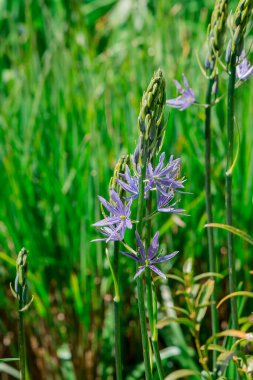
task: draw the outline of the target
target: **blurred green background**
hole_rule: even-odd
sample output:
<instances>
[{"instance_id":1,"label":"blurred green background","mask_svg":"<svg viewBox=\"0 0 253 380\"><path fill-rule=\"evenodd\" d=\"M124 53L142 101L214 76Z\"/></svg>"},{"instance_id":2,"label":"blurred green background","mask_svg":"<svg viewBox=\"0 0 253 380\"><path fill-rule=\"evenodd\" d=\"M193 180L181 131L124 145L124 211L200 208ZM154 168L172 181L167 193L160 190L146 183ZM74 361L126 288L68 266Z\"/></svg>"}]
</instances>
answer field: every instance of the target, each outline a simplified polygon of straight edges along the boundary
<instances>
[{"instance_id":1,"label":"blurred green background","mask_svg":"<svg viewBox=\"0 0 253 380\"><path fill-rule=\"evenodd\" d=\"M0 0L0 181L1 185L0 222L0 357L17 357L17 318L16 305L8 285L15 277L15 261L19 250L24 246L29 250L29 285L35 301L25 316L26 324L28 363L31 379L114 379L114 371L112 301L113 287L103 245L89 242L98 235L90 225L101 217L97 194L107 197L109 180L120 154L133 152L138 139L137 120L141 97L154 71L159 67L163 70L166 81L167 99L177 96L172 79L180 79L184 72L200 103L204 103L207 82L197 64L196 51L204 63L206 51L206 30L215 1L204 0L95 0L91 1L43 0ZM207 246L204 186L204 108L193 106L184 112L171 110L163 149L168 156L182 157L182 174L187 177L186 190L194 194L182 196L181 204L187 211L189 217L160 216L157 223L166 251L180 250L173 266L180 271L186 258L193 256L197 273L207 271ZM252 79L236 91L237 121L240 132L240 151L234 174L234 218L236 226L252 235L253 162L252 157L253 136ZM134 265L122 256L121 265L123 359L126 379L141 379L143 375L142 359L135 293ZM226 160L226 97L214 108L212 129L213 137L212 177L215 222L225 223L224 188ZM168 358L168 368L196 367L193 349L188 352L192 357L188 360L183 347L191 348L192 342L185 329L183 343L178 329L175 335L167 328L161 330L160 344ZM238 281L243 289L250 288L252 261L252 247L236 237L235 246ZM215 231L216 250L219 260L220 272L226 274L226 232ZM170 282L161 289L161 312L165 313L176 286ZM226 93L226 74L221 74L219 95ZM228 311L225 305L220 315L221 325L228 318ZM1 372L2 380L14 378ZM252 37L251 33L247 40L247 48L251 45ZM248 302L245 308L249 315L251 310ZM236 132L235 147L239 144ZM235 0L229 5L234 9Z\"/></svg>"}]
</instances>

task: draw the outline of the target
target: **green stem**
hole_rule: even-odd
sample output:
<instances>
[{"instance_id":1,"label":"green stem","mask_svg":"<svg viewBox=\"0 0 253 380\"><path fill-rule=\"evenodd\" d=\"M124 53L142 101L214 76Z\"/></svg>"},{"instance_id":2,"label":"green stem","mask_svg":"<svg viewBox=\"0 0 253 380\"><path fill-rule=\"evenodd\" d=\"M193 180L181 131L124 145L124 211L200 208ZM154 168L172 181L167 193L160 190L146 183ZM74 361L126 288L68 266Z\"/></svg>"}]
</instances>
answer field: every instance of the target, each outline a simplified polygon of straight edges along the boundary
<instances>
[{"instance_id":1,"label":"green stem","mask_svg":"<svg viewBox=\"0 0 253 380\"><path fill-rule=\"evenodd\" d=\"M25 380L26 378L26 361L25 342L24 326L23 317L23 313L24 312L20 311L23 307L22 294L22 289L19 295L19 304L18 302L19 308L19 348L20 368L20 378L21 380Z\"/></svg>"},{"instance_id":2,"label":"green stem","mask_svg":"<svg viewBox=\"0 0 253 380\"><path fill-rule=\"evenodd\" d=\"M211 107L207 107L205 111L205 183L206 203L206 207L207 223L213 223L212 207L211 186ZM209 272L217 272L216 257L214 247L214 237L212 228L207 228L208 243L209 265ZM212 304L211 305L211 317L212 335L215 335L218 331L218 321L216 305L216 290L214 285L214 291L211 297ZM212 96L212 89L214 81L212 77L209 81L206 96L206 104L211 104ZM213 349L212 358L212 368L214 369L216 363L217 357L217 352ZM215 280L214 276L213 278L214 282Z\"/></svg>"},{"instance_id":3,"label":"green stem","mask_svg":"<svg viewBox=\"0 0 253 380\"><path fill-rule=\"evenodd\" d=\"M157 333L156 322L154 318L153 307L152 285L152 281L150 271L151 270L147 267L145 272L146 276L147 298L148 313L152 342L153 351L154 351L156 365L159 377L160 380L164 380L164 372L160 355L159 346L158 348Z\"/></svg>"},{"instance_id":4,"label":"green stem","mask_svg":"<svg viewBox=\"0 0 253 380\"><path fill-rule=\"evenodd\" d=\"M234 98L235 84L236 62L236 57L234 53L231 58L229 79L228 86L228 93L227 116L227 137L228 141L227 154L227 164L226 187L226 223L231 226L233 225L232 214L232 171L229 170L233 164L234 135ZM229 280L229 292L232 293L236 291L236 281L235 260L233 242L233 234L229 231L227 236L228 252L228 258ZM237 308L236 297L232 297L230 301L231 303L231 307L232 329L238 329L238 317Z\"/></svg>"},{"instance_id":5,"label":"green stem","mask_svg":"<svg viewBox=\"0 0 253 380\"><path fill-rule=\"evenodd\" d=\"M164 378L164 372L162 364L162 362L159 349L158 342L157 340L152 340L152 344L155 357L156 364L159 377L159 379L163 380Z\"/></svg>"},{"instance_id":6,"label":"green stem","mask_svg":"<svg viewBox=\"0 0 253 380\"><path fill-rule=\"evenodd\" d=\"M145 271L146 279L146 286L147 302L149 322L151 334L153 351L154 351L155 358L159 379L162 380L164 379L164 373L157 340L157 334L156 321L154 318L153 302L152 287L152 280L150 270L147 266ZM151 239L151 219L147 223L146 235L145 244L147 250L149 246ZM152 195L151 193L147 201L146 208L146 215L150 215L152 211Z\"/></svg>"},{"instance_id":7,"label":"green stem","mask_svg":"<svg viewBox=\"0 0 253 380\"><path fill-rule=\"evenodd\" d=\"M117 380L122 380L122 366L121 349L120 318L120 301L119 297L115 297L114 300L114 322L115 330L114 328L115 334L115 358L116 372L116 376ZM119 277L119 268L118 264L119 254L119 242L117 241L115 242L114 243L114 270L115 280L118 285Z\"/></svg>"},{"instance_id":8,"label":"green stem","mask_svg":"<svg viewBox=\"0 0 253 380\"><path fill-rule=\"evenodd\" d=\"M144 361L146 380L152 380L152 376L150 363L148 335L146 323L146 318L144 298L144 291L143 280L142 276L137 276L137 290L139 311L141 330L142 342ZM146 152L143 153L144 160L142 168L139 189L139 193L137 215L137 220L139 221L138 226L141 236L142 234L142 229L144 209L144 183L143 181L145 177L146 171ZM137 267L138 269L138 264Z\"/></svg>"}]
</instances>

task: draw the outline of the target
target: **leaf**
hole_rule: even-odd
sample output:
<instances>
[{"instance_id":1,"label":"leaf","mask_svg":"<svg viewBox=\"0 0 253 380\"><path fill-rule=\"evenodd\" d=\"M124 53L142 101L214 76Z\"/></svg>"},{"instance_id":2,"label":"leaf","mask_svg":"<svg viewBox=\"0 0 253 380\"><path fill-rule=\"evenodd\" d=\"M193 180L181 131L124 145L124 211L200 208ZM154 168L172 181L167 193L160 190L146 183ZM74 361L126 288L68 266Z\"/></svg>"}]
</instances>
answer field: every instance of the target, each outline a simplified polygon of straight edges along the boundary
<instances>
[{"instance_id":1,"label":"leaf","mask_svg":"<svg viewBox=\"0 0 253 380\"><path fill-rule=\"evenodd\" d=\"M188 311L185 309L180 307L174 306L170 306L170 309L172 309L181 313L185 315L189 316L189 311Z\"/></svg>"},{"instance_id":2,"label":"leaf","mask_svg":"<svg viewBox=\"0 0 253 380\"><path fill-rule=\"evenodd\" d=\"M118 283L117 278L116 278L114 269L110 258L108 249L106 249L106 255L108 260L111 273L114 285L115 294L114 301L115 302L120 302L120 296Z\"/></svg>"},{"instance_id":3,"label":"leaf","mask_svg":"<svg viewBox=\"0 0 253 380\"><path fill-rule=\"evenodd\" d=\"M16 260L9 256L4 252L0 251L0 259L1 259L9 264L14 267L16 266Z\"/></svg>"},{"instance_id":4,"label":"leaf","mask_svg":"<svg viewBox=\"0 0 253 380\"><path fill-rule=\"evenodd\" d=\"M0 362L7 362L18 361L21 359L17 358L0 358Z\"/></svg>"},{"instance_id":5,"label":"leaf","mask_svg":"<svg viewBox=\"0 0 253 380\"><path fill-rule=\"evenodd\" d=\"M34 296L32 294L32 297L30 301L22 308L18 311L21 312L23 312L27 310L28 310L28 309L34 300Z\"/></svg>"},{"instance_id":6,"label":"leaf","mask_svg":"<svg viewBox=\"0 0 253 380\"><path fill-rule=\"evenodd\" d=\"M235 354L234 351L227 351L222 353L218 356L217 361L217 365L222 365L226 364L227 365L229 361L233 358L234 354Z\"/></svg>"},{"instance_id":7,"label":"leaf","mask_svg":"<svg viewBox=\"0 0 253 380\"><path fill-rule=\"evenodd\" d=\"M219 333L212 335L207 341L205 345L206 349L207 349L210 343L217 338L224 337L234 337L238 338L243 339L247 338L247 333L244 332L239 330L230 329Z\"/></svg>"},{"instance_id":8,"label":"leaf","mask_svg":"<svg viewBox=\"0 0 253 380\"><path fill-rule=\"evenodd\" d=\"M207 349L209 350L221 352L227 352L227 349L226 351L225 347L222 346L217 344L210 344ZM202 349L205 347L203 346L200 348Z\"/></svg>"},{"instance_id":9,"label":"leaf","mask_svg":"<svg viewBox=\"0 0 253 380\"><path fill-rule=\"evenodd\" d=\"M239 156L240 144L240 132L238 124L235 118L235 123L238 135L238 143L235 156L234 160L231 166L226 172L226 176L228 176L232 175L233 171Z\"/></svg>"},{"instance_id":10,"label":"leaf","mask_svg":"<svg viewBox=\"0 0 253 380\"><path fill-rule=\"evenodd\" d=\"M244 240L253 245L253 238L244 231L241 230L232 226L226 224L214 223L208 223L210 224L206 224L205 227L211 227L223 229L236 235L240 237Z\"/></svg>"},{"instance_id":11,"label":"leaf","mask_svg":"<svg viewBox=\"0 0 253 380\"><path fill-rule=\"evenodd\" d=\"M188 258L185 262L183 266L183 273L185 274L192 275L193 271L193 260L192 258Z\"/></svg>"},{"instance_id":12,"label":"leaf","mask_svg":"<svg viewBox=\"0 0 253 380\"><path fill-rule=\"evenodd\" d=\"M196 282L203 279L212 277L216 277L222 279L225 277L222 274L213 272L205 272L207 273L203 273L195 276L194 277L193 279L195 283Z\"/></svg>"},{"instance_id":13,"label":"leaf","mask_svg":"<svg viewBox=\"0 0 253 380\"><path fill-rule=\"evenodd\" d=\"M183 278L180 277L176 275L172 274L167 274L166 277L170 279L173 279L183 284L184 284L184 282Z\"/></svg>"},{"instance_id":14,"label":"leaf","mask_svg":"<svg viewBox=\"0 0 253 380\"><path fill-rule=\"evenodd\" d=\"M2 362L0 362L0 373L3 372L10 375L15 378L18 379L20 379L20 375L19 371L7 364Z\"/></svg>"},{"instance_id":15,"label":"leaf","mask_svg":"<svg viewBox=\"0 0 253 380\"><path fill-rule=\"evenodd\" d=\"M195 325L194 326L194 322L187 318L181 317L183 318L170 318L170 317L159 321L157 324L157 328L163 328L165 326L170 325L168 324L175 323L182 324L190 328L194 329Z\"/></svg>"},{"instance_id":16,"label":"leaf","mask_svg":"<svg viewBox=\"0 0 253 380\"><path fill-rule=\"evenodd\" d=\"M201 378L201 374L197 372L190 369L180 369L175 371L166 377L165 380L171 380L184 379L188 376L199 376L197 377Z\"/></svg>"},{"instance_id":17,"label":"leaf","mask_svg":"<svg viewBox=\"0 0 253 380\"><path fill-rule=\"evenodd\" d=\"M226 300L236 296L243 296L253 298L253 292L245 291L239 291L231 293L230 294L221 299L221 300L217 305L217 310Z\"/></svg>"},{"instance_id":18,"label":"leaf","mask_svg":"<svg viewBox=\"0 0 253 380\"><path fill-rule=\"evenodd\" d=\"M196 318L197 322L200 323L204 317L206 313L207 309L207 307L206 305L209 301L214 289L214 280L209 279L202 285L200 291L196 300L195 306L199 308Z\"/></svg>"}]
</instances>

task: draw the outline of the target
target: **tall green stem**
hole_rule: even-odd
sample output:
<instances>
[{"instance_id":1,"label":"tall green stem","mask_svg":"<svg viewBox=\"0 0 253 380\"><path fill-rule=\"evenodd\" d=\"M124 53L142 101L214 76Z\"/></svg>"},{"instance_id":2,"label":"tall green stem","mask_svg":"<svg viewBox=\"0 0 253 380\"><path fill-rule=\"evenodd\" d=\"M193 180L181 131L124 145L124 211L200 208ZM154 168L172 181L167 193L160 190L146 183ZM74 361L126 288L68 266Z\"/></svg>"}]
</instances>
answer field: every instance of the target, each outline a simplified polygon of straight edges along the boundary
<instances>
[{"instance_id":1,"label":"tall green stem","mask_svg":"<svg viewBox=\"0 0 253 380\"><path fill-rule=\"evenodd\" d=\"M116 376L117 380L122 380L122 364L121 349L120 316L120 299L117 298L119 297L115 297L114 300L114 315L115 337L115 358L116 372ZM114 243L114 271L116 283L120 282L119 281L119 268L118 264L119 254L119 242L117 241L115 242Z\"/></svg>"},{"instance_id":2,"label":"tall green stem","mask_svg":"<svg viewBox=\"0 0 253 380\"><path fill-rule=\"evenodd\" d=\"M144 298L144 293L143 278L139 276L137 279L137 290L139 311L141 330L143 351L145 371L146 377L147 380L152 380L152 376L150 363L148 335L146 323L146 318ZM142 228L144 213L144 184L143 180L145 179L146 169L146 162L147 160L146 155L146 151L143 154L144 159L142 168L141 173L138 203L137 215L138 225L138 229L142 235Z\"/></svg>"},{"instance_id":3,"label":"tall green stem","mask_svg":"<svg viewBox=\"0 0 253 380\"><path fill-rule=\"evenodd\" d=\"M207 106L205 113L205 183L206 203L206 207L207 223L213 223L212 207L211 186L211 107ZM212 227L207 229L208 243L209 265L209 272L217 272L216 257L214 247L214 240L213 231ZM212 304L211 305L211 315L212 335L215 335L218 331L218 322L216 304L216 296L215 285L214 287L214 291L211 297ZM214 81L212 77L209 81L206 96L206 104L210 105L212 98L212 89ZM213 364L214 369L217 357L217 353L214 349L212 356ZM212 279L215 281L215 278Z\"/></svg>"},{"instance_id":4,"label":"tall green stem","mask_svg":"<svg viewBox=\"0 0 253 380\"><path fill-rule=\"evenodd\" d=\"M234 53L231 58L229 79L228 86L228 93L227 116L227 137L228 141L227 154L227 162L226 185L226 223L231 226L233 225L232 214L232 170L230 170L233 164L234 131L234 98L235 84L236 62L236 56ZM229 292L232 293L236 291L236 279L235 260L233 242L233 234L229 231L227 236L228 252L228 258L229 280ZM232 297L230 300L231 304L232 329L238 329L238 319L236 298Z\"/></svg>"},{"instance_id":5,"label":"tall green stem","mask_svg":"<svg viewBox=\"0 0 253 380\"><path fill-rule=\"evenodd\" d=\"M160 380L164 380L164 373L158 344L157 340L156 325L156 321L154 317L153 305L152 284L152 280L150 270L147 266L145 273L146 275L146 282L147 302L149 322L151 334L152 344L153 349L155 357L155 360L159 377ZM151 239L151 220L147 220L147 224L145 241L146 245L146 249L149 247ZM146 217L152 213L152 192L147 200L146 209Z\"/></svg>"},{"instance_id":6,"label":"tall green stem","mask_svg":"<svg viewBox=\"0 0 253 380\"><path fill-rule=\"evenodd\" d=\"M20 368L20 378L21 380L25 380L26 378L26 361L25 342L24 326L23 319L23 312L21 311L20 310L24 307L22 297L22 290L21 288L20 295L18 305L19 305L19 348Z\"/></svg>"}]
</instances>

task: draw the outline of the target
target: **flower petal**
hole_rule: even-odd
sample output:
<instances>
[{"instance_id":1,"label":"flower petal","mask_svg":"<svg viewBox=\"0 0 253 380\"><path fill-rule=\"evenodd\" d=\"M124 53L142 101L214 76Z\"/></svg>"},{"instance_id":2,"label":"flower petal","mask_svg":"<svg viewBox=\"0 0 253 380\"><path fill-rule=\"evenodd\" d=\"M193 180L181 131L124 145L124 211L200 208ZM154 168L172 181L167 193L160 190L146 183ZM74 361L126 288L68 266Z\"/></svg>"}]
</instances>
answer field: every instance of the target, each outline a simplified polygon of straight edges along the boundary
<instances>
[{"instance_id":1,"label":"flower petal","mask_svg":"<svg viewBox=\"0 0 253 380\"><path fill-rule=\"evenodd\" d=\"M134 277L135 280L138 276L140 276L141 273L145 270L145 266L141 266L141 268L140 266L136 273Z\"/></svg>"},{"instance_id":2,"label":"flower petal","mask_svg":"<svg viewBox=\"0 0 253 380\"><path fill-rule=\"evenodd\" d=\"M162 257L151 260L150 261L151 264L161 263L169 260L176 256L179 251L174 251L173 253L163 256Z\"/></svg>"},{"instance_id":3,"label":"flower petal","mask_svg":"<svg viewBox=\"0 0 253 380\"><path fill-rule=\"evenodd\" d=\"M152 240L152 241L148 250L148 259L150 260L156 255L159 245L158 238L159 240L159 232L157 232Z\"/></svg>"},{"instance_id":4,"label":"flower petal","mask_svg":"<svg viewBox=\"0 0 253 380\"><path fill-rule=\"evenodd\" d=\"M139 248L141 256L144 262L145 259L146 261L146 252L142 242L141 241L138 231L136 229L135 234L137 240L137 244Z\"/></svg>"},{"instance_id":5,"label":"flower petal","mask_svg":"<svg viewBox=\"0 0 253 380\"><path fill-rule=\"evenodd\" d=\"M105 208L111 213L113 214L117 214L117 209L102 197L100 196L98 196L99 201L100 201Z\"/></svg>"},{"instance_id":6,"label":"flower petal","mask_svg":"<svg viewBox=\"0 0 253 380\"><path fill-rule=\"evenodd\" d=\"M165 279L166 279L166 275L156 267L153 265L149 265L149 268L159 276Z\"/></svg>"},{"instance_id":7,"label":"flower petal","mask_svg":"<svg viewBox=\"0 0 253 380\"><path fill-rule=\"evenodd\" d=\"M140 258L133 254L132 253L120 251L121 253L122 254L128 257L129 257L134 260L140 263L142 263L142 260Z\"/></svg>"},{"instance_id":8,"label":"flower petal","mask_svg":"<svg viewBox=\"0 0 253 380\"><path fill-rule=\"evenodd\" d=\"M120 222L120 221L118 217L108 217L106 218L101 220L93 224L94 227L100 227L112 225Z\"/></svg>"}]
</instances>

